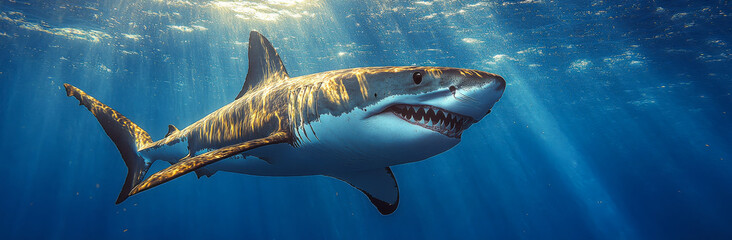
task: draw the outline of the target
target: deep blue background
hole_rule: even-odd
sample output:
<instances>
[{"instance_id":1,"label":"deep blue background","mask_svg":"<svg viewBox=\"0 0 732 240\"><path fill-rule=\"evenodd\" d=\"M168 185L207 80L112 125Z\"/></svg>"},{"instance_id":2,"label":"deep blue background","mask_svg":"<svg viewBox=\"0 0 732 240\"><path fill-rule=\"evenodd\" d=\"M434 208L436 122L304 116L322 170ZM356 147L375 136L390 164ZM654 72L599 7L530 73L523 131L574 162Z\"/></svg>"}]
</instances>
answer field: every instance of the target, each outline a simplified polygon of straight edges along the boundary
<instances>
[{"instance_id":1,"label":"deep blue background","mask_svg":"<svg viewBox=\"0 0 732 240\"><path fill-rule=\"evenodd\" d=\"M416 2L306 1L293 5L254 1L235 4L204 1L80 1L0 0L0 149L2 164L0 179L0 236L4 239L59 238L128 239L255 239L328 238L373 239L383 238L582 239L732 239L732 89L732 9L727 1L436 1ZM129 199L121 205L113 204L127 171L117 151L93 117L62 91L62 82L72 83L130 118L157 139L164 135L170 123L182 128L232 100L241 88L247 68L246 43L249 30L259 30L276 46L291 76L352 67L395 65L427 65L480 69L502 75L509 82L504 96L489 115L463 135L462 143L449 151L422 162L392 167L401 189L400 208L391 216L381 216L361 193L339 181L324 177L257 177L220 172L210 178L196 179L193 173ZM151 171L163 169L165 163L156 163Z\"/></svg>"}]
</instances>

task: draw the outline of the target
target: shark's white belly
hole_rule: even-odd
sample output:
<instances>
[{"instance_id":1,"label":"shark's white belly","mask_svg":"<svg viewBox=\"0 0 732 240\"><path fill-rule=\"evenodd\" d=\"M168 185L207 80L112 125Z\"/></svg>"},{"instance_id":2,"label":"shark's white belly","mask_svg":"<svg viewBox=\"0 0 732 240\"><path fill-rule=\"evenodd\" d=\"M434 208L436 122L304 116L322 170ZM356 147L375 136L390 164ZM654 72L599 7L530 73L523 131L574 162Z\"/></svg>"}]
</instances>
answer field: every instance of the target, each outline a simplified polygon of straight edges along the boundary
<instances>
[{"instance_id":1,"label":"shark's white belly","mask_svg":"<svg viewBox=\"0 0 732 240\"><path fill-rule=\"evenodd\" d=\"M324 115L318 120L298 130L296 134L300 140L296 147L288 144L279 144L262 147L246 152L246 159L241 155L220 161L207 167L212 170L233 172L256 175L281 176L311 175L359 171L382 168L394 165L423 160L435 154L449 149L458 143L459 139L448 139L439 133L420 127L415 127L390 114L372 116L365 120L365 111L357 109L353 111L338 116ZM384 134L385 132L399 134Z\"/></svg>"}]
</instances>

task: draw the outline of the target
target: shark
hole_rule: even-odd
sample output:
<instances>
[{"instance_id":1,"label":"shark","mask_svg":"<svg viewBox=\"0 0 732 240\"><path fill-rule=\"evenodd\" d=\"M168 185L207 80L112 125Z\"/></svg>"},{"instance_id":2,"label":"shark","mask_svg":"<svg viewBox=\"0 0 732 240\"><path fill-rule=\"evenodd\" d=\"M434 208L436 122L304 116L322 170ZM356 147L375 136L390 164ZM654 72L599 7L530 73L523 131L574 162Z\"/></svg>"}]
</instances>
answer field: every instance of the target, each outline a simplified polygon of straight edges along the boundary
<instances>
[{"instance_id":1,"label":"shark","mask_svg":"<svg viewBox=\"0 0 732 240\"><path fill-rule=\"evenodd\" d=\"M249 35L248 58L248 71L242 88L233 101L183 129L170 125L167 134L155 142L148 133L123 115L70 84L64 83L66 94L75 98L92 113L117 148L128 170L126 178L116 202L120 204L129 197L194 171L198 178L209 177L219 171L264 176L296 176L323 175L346 182L363 193L383 216L391 214L398 208L399 190L391 166L424 160L451 149L459 143L464 132L487 115L503 94L507 83L501 76L483 71L457 68L408 66L394 67L368 67L337 70L296 77L290 77L279 55L268 39L254 30ZM170 163L168 167L145 178L152 163L160 160Z\"/></svg>"}]
</instances>

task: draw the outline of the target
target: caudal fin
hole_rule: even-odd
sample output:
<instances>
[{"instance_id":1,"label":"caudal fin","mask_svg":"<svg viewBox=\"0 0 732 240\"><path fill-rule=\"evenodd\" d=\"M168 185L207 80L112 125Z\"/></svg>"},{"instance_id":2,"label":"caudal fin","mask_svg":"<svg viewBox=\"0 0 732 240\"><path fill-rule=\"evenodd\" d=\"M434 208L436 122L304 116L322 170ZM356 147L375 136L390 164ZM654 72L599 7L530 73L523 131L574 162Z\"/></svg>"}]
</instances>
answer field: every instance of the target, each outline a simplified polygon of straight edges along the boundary
<instances>
[{"instance_id":1,"label":"caudal fin","mask_svg":"<svg viewBox=\"0 0 732 240\"><path fill-rule=\"evenodd\" d=\"M128 197L131 190L142 181L151 163L146 162L138 153L138 149L152 142L151 138L148 133L124 116L106 105L93 98L74 86L65 83L64 86L66 90L67 96L72 96L79 100L80 104L85 106L96 118L107 134L117 147L128 169L128 171L124 185L116 201L117 204L121 203Z\"/></svg>"}]
</instances>

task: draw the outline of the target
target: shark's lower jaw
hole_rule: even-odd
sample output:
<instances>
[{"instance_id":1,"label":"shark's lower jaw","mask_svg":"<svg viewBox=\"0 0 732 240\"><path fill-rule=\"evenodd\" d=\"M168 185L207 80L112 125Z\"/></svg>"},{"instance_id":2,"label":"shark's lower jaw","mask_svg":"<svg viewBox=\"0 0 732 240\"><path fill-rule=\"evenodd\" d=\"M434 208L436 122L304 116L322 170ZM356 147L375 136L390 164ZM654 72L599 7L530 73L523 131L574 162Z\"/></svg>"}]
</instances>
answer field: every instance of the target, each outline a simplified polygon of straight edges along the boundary
<instances>
[{"instance_id":1,"label":"shark's lower jaw","mask_svg":"<svg viewBox=\"0 0 732 240\"><path fill-rule=\"evenodd\" d=\"M475 122L473 118L448 111L437 107L426 105L413 105L399 104L388 107L384 112L389 112L409 123L437 132L451 138L460 138L464 130L468 128L471 124Z\"/></svg>"}]
</instances>

